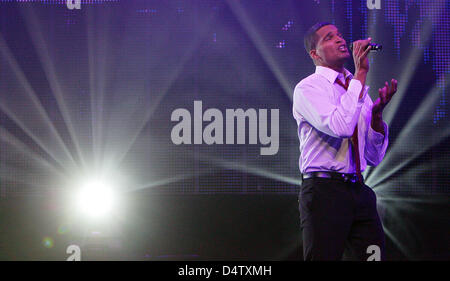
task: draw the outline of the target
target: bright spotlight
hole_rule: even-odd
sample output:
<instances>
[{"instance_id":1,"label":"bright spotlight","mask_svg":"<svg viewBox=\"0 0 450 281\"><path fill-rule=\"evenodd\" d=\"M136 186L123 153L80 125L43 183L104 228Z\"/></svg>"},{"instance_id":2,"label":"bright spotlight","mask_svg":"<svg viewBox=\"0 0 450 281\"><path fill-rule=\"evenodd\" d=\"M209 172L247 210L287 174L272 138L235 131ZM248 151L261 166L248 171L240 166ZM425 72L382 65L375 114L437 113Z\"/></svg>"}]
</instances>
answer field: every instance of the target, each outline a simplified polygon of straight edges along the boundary
<instances>
[{"instance_id":1,"label":"bright spotlight","mask_svg":"<svg viewBox=\"0 0 450 281\"><path fill-rule=\"evenodd\" d=\"M81 187L78 194L78 202L77 206L81 212L91 217L96 218L104 216L112 210L115 200L114 192L113 191L112 186L105 182L100 180L91 180L84 183Z\"/></svg>"}]
</instances>

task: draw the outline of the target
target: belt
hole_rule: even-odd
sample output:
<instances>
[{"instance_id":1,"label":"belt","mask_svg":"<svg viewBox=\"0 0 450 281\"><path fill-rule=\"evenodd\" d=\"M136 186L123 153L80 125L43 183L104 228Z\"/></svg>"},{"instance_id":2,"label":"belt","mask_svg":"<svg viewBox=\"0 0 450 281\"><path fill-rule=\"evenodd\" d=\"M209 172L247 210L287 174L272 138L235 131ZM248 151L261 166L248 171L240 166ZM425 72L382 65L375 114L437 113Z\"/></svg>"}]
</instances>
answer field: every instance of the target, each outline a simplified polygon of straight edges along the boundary
<instances>
[{"instance_id":1,"label":"belt","mask_svg":"<svg viewBox=\"0 0 450 281\"><path fill-rule=\"evenodd\" d=\"M356 173L347 173L329 172L325 172L320 171L316 172L311 172L302 174L302 179L317 178L328 178L341 180L345 182L351 182L353 183L358 182L358 178Z\"/></svg>"}]
</instances>

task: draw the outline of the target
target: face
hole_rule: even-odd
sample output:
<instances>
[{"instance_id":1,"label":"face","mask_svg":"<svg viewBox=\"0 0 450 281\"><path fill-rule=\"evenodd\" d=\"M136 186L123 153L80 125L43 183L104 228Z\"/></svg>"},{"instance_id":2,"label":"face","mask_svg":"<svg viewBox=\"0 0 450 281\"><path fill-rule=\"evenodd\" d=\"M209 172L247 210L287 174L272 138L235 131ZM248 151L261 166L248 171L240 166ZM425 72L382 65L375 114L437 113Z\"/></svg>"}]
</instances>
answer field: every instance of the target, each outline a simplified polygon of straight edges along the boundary
<instances>
[{"instance_id":1,"label":"face","mask_svg":"<svg viewBox=\"0 0 450 281\"><path fill-rule=\"evenodd\" d=\"M341 67L348 58L350 58L350 54L345 41L336 26L332 25L327 25L316 31L318 39L315 49L311 50L310 54L313 59L320 65L335 67Z\"/></svg>"}]
</instances>

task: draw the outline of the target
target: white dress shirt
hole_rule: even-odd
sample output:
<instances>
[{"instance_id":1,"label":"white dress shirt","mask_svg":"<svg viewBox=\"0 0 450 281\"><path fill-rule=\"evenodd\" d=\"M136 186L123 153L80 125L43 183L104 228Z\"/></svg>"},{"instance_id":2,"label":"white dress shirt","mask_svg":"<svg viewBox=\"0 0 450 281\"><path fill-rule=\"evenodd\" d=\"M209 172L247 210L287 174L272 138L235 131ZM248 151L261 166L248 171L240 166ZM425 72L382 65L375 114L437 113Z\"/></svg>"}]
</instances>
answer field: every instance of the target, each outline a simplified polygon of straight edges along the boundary
<instances>
[{"instance_id":1,"label":"white dress shirt","mask_svg":"<svg viewBox=\"0 0 450 281\"><path fill-rule=\"evenodd\" d=\"M371 126L372 107L373 103L368 93L369 86L365 86L362 98L358 99L362 89L362 83L355 79L351 80L347 90L335 82L338 77L345 85L345 78L354 76L345 68L345 75L329 68L316 65L316 71L298 83L295 88L293 102L293 115L297 122L300 147L299 169L301 173L320 171L333 171L343 173L355 173L356 165L353 160L350 138L353 134L356 124L358 124L358 137L361 172L369 165L376 166L383 160L388 144L388 125L383 121L385 135L374 131Z\"/></svg>"}]
</instances>

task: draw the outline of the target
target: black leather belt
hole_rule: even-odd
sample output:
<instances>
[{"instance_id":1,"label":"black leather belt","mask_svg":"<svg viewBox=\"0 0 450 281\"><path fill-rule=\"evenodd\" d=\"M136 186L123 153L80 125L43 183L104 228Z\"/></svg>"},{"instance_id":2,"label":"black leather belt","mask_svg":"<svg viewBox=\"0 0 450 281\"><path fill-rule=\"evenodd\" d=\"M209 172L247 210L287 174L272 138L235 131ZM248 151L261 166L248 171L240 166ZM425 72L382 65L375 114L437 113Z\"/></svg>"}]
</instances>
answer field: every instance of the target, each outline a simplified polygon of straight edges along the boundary
<instances>
[{"instance_id":1,"label":"black leather belt","mask_svg":"<svg viewBox=\"0 0 450 281\"><path fill-rule=\"evenodd\" d=\"M348 173L328 172L324 172L320 171L318 172L314 172L306 173L302 174L302 179L317 178L328 178L341 180L345 182L351 182L353 183L358 182L358 178L356 173Z\"/></svg>"}]
</instances>

